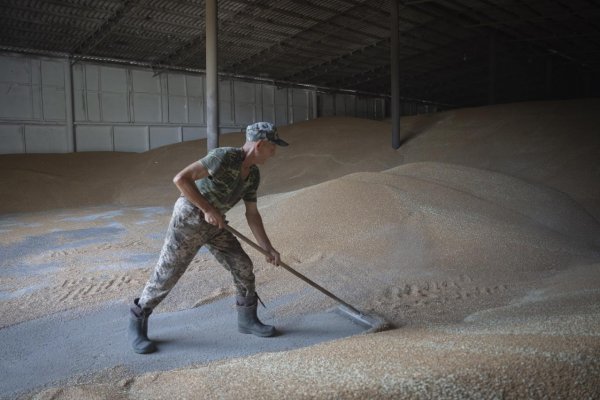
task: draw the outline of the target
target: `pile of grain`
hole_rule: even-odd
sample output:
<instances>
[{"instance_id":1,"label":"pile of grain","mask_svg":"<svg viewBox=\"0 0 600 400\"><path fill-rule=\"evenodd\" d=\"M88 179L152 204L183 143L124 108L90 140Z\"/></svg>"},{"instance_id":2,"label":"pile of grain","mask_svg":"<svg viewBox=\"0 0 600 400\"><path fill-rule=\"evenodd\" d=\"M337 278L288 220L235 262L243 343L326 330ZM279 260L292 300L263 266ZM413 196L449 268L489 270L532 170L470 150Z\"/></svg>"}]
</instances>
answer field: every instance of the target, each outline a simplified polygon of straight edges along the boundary
<instances>
[{"instance_id":1,"label":"pile of grain","mask_svg":"<svg viewBox=\"0 0 600 400\"><path fill-rule=\"evenodd\" d=\"M390 149L389 123L346 118L325 118L280 128L281 136L292 144L262 168L263 183L259 204L270 238L290 264L362 308L376 310L403 328L391 332L357 337L292 352L265 354L179 371L151 374L125 381L45 391L38 398L110 397L115 398L192 397L198 393L227 398L238 396L242 386L247 396L259 398L295 398L500 397L505 396L582 398L599 396L595 382L600 371L599 353L600 247L600 138L596 132L600 122L600 100L591 100L522 104L460 110L402 119L407 141L399 151ZM170 178L182 167L204 155L204 141L173 145L142 154L95 154L0 157L2 212L104 204L170 206L176 194ZM260 291L266 301L299 290L300 283L281 269L271 268L254 255ZM307 290L293 307L282 306L270 312L281 315L321 310L333 304ZM220 284L207 279L184 294L199 297L218 292ZM232 210L227 219L246 233L242 206ZM224 136L222 145L241 145L241 135ZM156 312L174 309L164 302ZM176 294L168 301L179 302Z\"/></svg>"}]
</instances>

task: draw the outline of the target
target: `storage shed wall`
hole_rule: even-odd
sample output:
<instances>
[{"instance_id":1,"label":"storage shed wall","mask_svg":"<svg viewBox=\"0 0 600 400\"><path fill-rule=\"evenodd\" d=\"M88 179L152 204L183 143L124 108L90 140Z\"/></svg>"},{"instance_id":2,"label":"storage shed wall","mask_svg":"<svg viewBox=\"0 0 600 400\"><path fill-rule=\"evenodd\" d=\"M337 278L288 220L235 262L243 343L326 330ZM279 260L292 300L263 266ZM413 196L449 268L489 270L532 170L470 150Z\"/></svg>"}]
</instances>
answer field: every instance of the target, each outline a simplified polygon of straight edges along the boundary
<instances>
[{"instance_id":1,"label":"storage shed wall","mask_svg":"<svg viewBox=\"0 0 600 400\"><path fill-rule=\"evenodd\" d=\"M23 153L57 153L95 151L141 152L170 144L206 137L205 79L203 74L182 73L169 71L157 75L152 70L139 67L78 62L71 65L68 59L2 54L0 58L0 154ZM360 98L354 95L318 93L311 89L280 88L270 84L222 78L219 83L219 133L240 132L250 123L263 120L275 122L279 126L305 121L320 116L353 116L369 118L384 118L384 100L376 98Z\"/></svg>"}]
</instances>

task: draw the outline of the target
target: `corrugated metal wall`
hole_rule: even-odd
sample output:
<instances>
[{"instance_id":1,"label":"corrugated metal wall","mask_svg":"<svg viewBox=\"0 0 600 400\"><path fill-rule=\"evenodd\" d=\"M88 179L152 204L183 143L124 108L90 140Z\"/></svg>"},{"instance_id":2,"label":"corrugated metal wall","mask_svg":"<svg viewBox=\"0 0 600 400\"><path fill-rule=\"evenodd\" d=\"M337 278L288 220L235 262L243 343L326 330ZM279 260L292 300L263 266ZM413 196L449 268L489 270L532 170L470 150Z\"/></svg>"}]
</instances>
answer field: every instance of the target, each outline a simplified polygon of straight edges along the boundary
<instances>
[{"instance_id":1,"label":"corrugated metal wall","mask_svg":"<svg viewBox=\"0 0 600 400\"><path fill-rule=\"evenodd\" d=\"M62 153L76 151L116 151L141 152L174 143L206 137L205 106L205 81L203 75L167 72L157 75L148 69L82 62L70 66L66 59L0 54L0 154L21 153ZM279 88L268 84L226 79L220 81L219 93L220 117L219 126L222 133L239 131L250 123L261 120L272 121L281 126L322 116L342 115L375 118L384 118L384 99L362 98L348 94L317 94L311 89ZM69 96L71 76L73 97ZM73 129L68 115L73 115Z\"/></svg>"}]
</instances>

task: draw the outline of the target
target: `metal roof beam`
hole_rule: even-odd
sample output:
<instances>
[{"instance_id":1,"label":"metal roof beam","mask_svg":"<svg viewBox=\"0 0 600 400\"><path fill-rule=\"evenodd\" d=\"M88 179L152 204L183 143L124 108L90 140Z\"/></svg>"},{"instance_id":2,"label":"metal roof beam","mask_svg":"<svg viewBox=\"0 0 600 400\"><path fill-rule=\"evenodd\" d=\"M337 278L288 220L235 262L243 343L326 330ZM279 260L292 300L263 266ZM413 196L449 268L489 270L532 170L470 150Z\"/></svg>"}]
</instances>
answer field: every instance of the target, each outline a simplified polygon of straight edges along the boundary
<instances>
[{"instance_id":1,"label":"metal roof beam","mask_svg":"<svg viewBox=\"0 0 600 400\"><path fill-rule=\"evenodd\" d=\"M426 24L418 24L413 21L409 21L416 26L407 31L401 32L401 40L407 38L414 40L424 40L422 37L418 37L423 34L418 29L426 30L430 33L433 32L437 35L441 35L446 34L432 29L427 26L430 25L434 25L438 22L442 22L446 20L445 15L436 15L419 9L415 10L434 19ZM319 71L323 69L327 72L339 60L343 60L352 56L352 54L345 54L328 61L325 63L308 68L300 73L292 75L288 75L286 79L294 80L299 79L313 79L321 74ZM382 44L388 44L389 38L382 40L374 45L378 46ZM443 47L445 45L439 46L439 42L426 41L429 45L433 44L439 47ZM417 2L410 2L404 4L420 4L430 1L419 1ZM430 49L415 48L426 53L432 50ZM406 43L402 46L407 47ZM458 40L454 36L453 39ZM374 46L366 46L368 48Z\"/></svg>"},{"instance_id":2,"label":"metal roof beam","mask_svg":"<svg viewBox=\"0 0 600 400\"><path fill-rule=\"evenodd\" d=\"M114 27L118 24L122 17L126 14L135 6L142 2L144 2L148 0L124 0L121 7L117 10L95 31L80 42L69 52L72 54L85 54L92 50L105 39L111 32Z\"/></svg>"},{"instance_id":3,"label":"metal roof beam","mask_svg":"<svg viewBox=\"0 0 600 400\"><path fill-rule=\"evenodd\" d=\"M462 52L465 44L473 45L474 41L470 38L466 40L457 40L451 43L442 44L435 47L423 50L424 49L418 49L419 53L413 54L400 60L403 70L406 69L406 64L414 60L424 57L426 57L431 54L439 54L440 51L450 48L453 52L450 54L455 54L455 52L460 50ZM314 79L320 75L317 70L313 68L314 73L310 76L304 77L288 77L285 79L305 79L309 80ZM346 84L345 79L344 82L329 82L329 84L334 85L341 84L342 86ZM322 65L318 67L326 66L326 72L328 65ZM437 60L435 64L439 63ZM408 36L406 33L404 36ZM345 56L341 58L348 57Z\"/></svg>"},{"instance_id":4,"label":"metal roof beam","mask_svg":"<svg viewBox=\"0 0 600 400\"><path fill-rule=\"evenodd\" d=\"M205 33L201 32L198 36L190 38L187 42L177 49L163 56L154 63L153 66L164 64L174 64L183 63L190 58L192 54L196 54L198 53L190 50L197 48L204 48L205 40ZM243 11L237 11L229 18L233 20L236 17L242 15ZM258 4L258 3L251 4L247 3L244 3L245 8ZM198 26L203 28L205 23L204 18ZM219 22L220 25L227 20ZM223 33L219 32L220 36ZM219 25L217 29L220 29Z\"/></svg>"},{"instance_id":5,"label":"metal roof beam","mask_svg":"<svg viewBox=\"0 0 600 400\"><path fill-rule=\"evenodd\" d=\"M331 21L335 18L348 13L349 9L347 9L340 13L322 20L313 18L307 18L316 23L309 27L305 27L297 33L287 38L286 41L298 40L301 35L314 30L325 35L320 37L319 40L329 36L334 37L340 40L348 41L347 38L334 34L330 31L322 32L317 25L331 24ZM268 60L270 57L274 57L273 53L277 48L278 44L275 44L254 56L236 63L226 66L229 69L235 70L241 66L246 67L241 70L245 70L254 68ZM297 13L293 13L283 10L275 10L293 17L306 19L306 16ZM360 3L351 7L352 10L358 7L363 7L364 3ZM347 30L356 32L356 30L344 28ZM313 39L309 41L313 43L317 41ZM363 32L357 31L361 34Z\"/></svg>"}]
</instances>

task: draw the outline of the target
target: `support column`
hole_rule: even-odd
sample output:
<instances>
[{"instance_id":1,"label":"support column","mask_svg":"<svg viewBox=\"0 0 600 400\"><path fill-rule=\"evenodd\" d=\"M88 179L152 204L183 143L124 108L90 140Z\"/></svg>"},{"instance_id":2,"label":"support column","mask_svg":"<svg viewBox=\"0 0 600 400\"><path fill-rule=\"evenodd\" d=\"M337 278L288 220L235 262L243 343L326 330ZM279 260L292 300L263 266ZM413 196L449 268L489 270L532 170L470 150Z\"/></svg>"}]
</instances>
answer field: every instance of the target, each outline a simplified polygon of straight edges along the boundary
<instances>
[{"instance_id":1,"label":"support column","mask_svg":"<svg viewBox=\"0 0 600 400\"><path fill-rule=\"evenodd\" d=\"M491 105L496 104L497 101L496 96L496 89L497 69L496 46L496 32L492 31L490 35L489 42L489 83L488 100L488 104Z\"/></svg>"},{"instance_id":2,"label":"support column","mask_svg":"<svg viewBox=\"0 0 600 400\"><path fill-rule=\"evenodd\" d=\"M206 73L206 102L207 140L207 152L218 147L219 147L219 122L218 81L217 58L217 0L206 0Z\"/></svg>"},{"instance_id":3,"label":"support column","mask_svg":"<svg viewBox=\"0 0 600 400\"><path fill-rule=\"evenodd\" d=\"M391 46L391 109L392 131L392 147L397 150L400 146L400 85L399 76L400 72L399 59L399 26L398 19L399 9L398 0L391 0L391 22L390 26Z\"/></svg>"}]
</instances>

